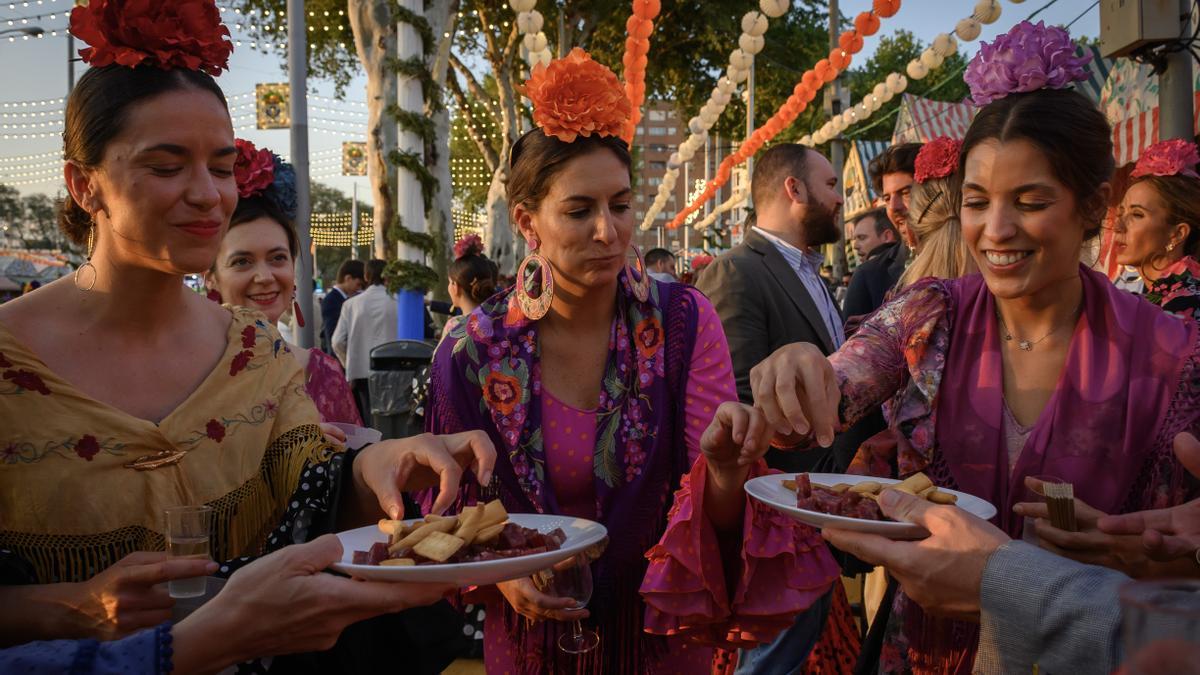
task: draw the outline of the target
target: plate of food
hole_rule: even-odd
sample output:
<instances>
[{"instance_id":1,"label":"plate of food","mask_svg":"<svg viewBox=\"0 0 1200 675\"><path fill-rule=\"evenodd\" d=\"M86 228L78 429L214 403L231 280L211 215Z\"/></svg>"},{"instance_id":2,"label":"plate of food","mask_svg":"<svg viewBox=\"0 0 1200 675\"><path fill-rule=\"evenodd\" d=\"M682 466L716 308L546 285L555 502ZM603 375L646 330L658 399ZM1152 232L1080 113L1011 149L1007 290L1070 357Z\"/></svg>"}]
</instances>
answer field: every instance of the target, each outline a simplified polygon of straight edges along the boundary
<instances>
[{"instance_id":1,"label":"plate of food","mask_svg":"<svg viewBox=\"0 0 1200 675\"><path fill-rule=\"evenodd\" d=\"M568 516L533 514L508 514L498 500L466 508L456 516L431 516L415 520L382 520L377 524L339 533L344 552L342 560L332 565L332 569L357 578L385 581L455 583L462 585L487 585L531 575L606 541L607 531L603 525L589 520Z\"/></svg>"},{"instance_id":2,"label":"plate of food","mask_svg":"<svg viewBox=\"0 0 1200 675\"><path fill-rule=\"evenodd\" d=\"M745 490L751 497L814 527L830 527L877 534L893 539L919 539L928 536L928 532L918 525L894 521L883 515L876 501L882 489L892 488L922 497L934 503L953 505L985 520L995 517L997 510L991 503L967 493L935 487L928 477L921 472L902 480L846 474L803 473L799 474L774 474L758 477L746 483Z\"/></svg>"}]
</instances>

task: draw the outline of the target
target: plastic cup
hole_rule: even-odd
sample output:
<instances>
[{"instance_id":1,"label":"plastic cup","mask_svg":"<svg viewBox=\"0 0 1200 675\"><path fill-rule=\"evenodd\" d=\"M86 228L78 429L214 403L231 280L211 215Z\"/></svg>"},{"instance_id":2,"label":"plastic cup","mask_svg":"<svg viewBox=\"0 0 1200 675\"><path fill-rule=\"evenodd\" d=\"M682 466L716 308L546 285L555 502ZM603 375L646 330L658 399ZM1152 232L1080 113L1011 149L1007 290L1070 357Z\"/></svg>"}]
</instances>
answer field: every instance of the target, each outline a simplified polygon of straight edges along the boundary
<instances>
[{"instance_id":1,"label":"plastic cup","mask_svg":"<svg viewBox=\"0 0 1200 675\"><path fill-rule=\"evenodd\" d=\"M171 507L165 510L166 524L165 536L168 554L172 557L210 560L211 556L210 551L210 539L212 523L212 508L207 505ZM174 598L189 598L203 596L206 591L207 578L203 576L168 581L169 595Z\"/></svg>"}]
</instances>

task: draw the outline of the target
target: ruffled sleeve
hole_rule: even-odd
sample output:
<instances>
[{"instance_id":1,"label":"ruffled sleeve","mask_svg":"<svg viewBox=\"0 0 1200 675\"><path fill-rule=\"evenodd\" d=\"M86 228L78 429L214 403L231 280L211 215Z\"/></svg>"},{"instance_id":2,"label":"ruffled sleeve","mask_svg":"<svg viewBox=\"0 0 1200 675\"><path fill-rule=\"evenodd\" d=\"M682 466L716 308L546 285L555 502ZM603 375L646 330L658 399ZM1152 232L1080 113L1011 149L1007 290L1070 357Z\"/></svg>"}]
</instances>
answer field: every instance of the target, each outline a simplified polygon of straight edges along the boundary
<instances>
[{"instance_id":1,"label":"ruffled sleeve","mask_svg":"<svg viewBox=\"0 0 1200 675\"><path fill-rule=\"evenodd\" d=\"M839 569L817 532L746 496L741 572L732 594L727 587L716 532L704 514L703 499L707 464L697 460L677 491L664 537L646 553L650 564L640 589L646 604L645 631L665 635L686 635L698 641L728 649L768 642L792 623L794 618L825 594L839 575ZM750 472L749 479L771 472L761 460Z\"/></svg>"}]
</instances>

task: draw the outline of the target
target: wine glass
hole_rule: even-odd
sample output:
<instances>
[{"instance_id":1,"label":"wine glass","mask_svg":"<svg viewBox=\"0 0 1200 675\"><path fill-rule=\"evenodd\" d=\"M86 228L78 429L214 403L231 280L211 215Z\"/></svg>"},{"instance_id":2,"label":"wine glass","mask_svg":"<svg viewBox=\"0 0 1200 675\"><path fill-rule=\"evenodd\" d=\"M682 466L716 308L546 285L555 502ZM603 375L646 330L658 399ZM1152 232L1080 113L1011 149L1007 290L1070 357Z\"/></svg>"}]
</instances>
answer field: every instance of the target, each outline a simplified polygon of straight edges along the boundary
<instances>
[{"instance_id":1,"label":"wine glass","mask_svg":"<svg viewBox=\"0 0 1200 675\"><path fill-rule=\"evenodd\" d=\"M592 594L593 586L589 557L585 554L579 554L555 566L550 593L560 597L569 597L576 601L576 606L567 609L574 610L581 610L585 608ZM593 650L599 645L599 636L592 630L584 630L580 620L576 619L573 623L572 632L561 635L558 641L559 648L564 652L571 654L582 654Z\"/></svg>"}]
</instances>

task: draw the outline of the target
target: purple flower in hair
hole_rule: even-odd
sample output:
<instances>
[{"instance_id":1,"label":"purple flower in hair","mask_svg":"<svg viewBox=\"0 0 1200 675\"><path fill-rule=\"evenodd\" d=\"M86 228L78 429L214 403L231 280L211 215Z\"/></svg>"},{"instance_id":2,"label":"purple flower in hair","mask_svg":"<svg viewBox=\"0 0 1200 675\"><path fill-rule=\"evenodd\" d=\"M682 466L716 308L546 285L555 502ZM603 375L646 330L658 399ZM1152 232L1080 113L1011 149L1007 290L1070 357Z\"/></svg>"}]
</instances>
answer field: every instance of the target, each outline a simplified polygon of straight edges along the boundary
<instances>
[{"instance_id":1,"label":"purple flower in hair","mask_svg":"<svg viewBox=\"0 0 1200 675\"><path fill-rule=\"evenodd\" d=\"M1045 88L1062 89L1089 76L1084 68L1091 60L1091 54L1076 57L1076 46L1065 29L1022 21L992 42L982 44L979 53L970 61L963 79L969 86L973 103L982 106L1013 93L1034 91Z\"/></svg>"}]
</instances>

